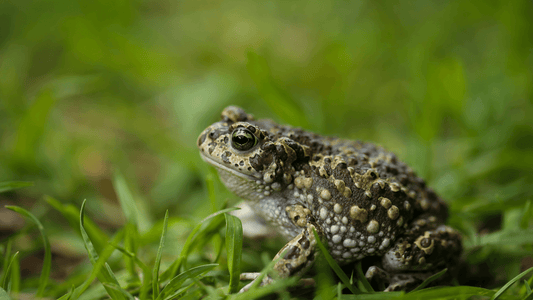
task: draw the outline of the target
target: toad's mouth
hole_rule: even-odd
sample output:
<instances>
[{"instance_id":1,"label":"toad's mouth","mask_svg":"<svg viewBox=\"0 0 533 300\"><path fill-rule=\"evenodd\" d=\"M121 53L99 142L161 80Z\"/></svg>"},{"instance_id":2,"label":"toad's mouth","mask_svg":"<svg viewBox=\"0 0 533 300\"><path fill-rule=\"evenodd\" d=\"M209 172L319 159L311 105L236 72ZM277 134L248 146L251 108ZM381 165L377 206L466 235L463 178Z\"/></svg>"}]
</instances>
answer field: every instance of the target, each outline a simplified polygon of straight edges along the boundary
<instances>
[{"instance_id":1,"label":"toad's mouth","mask_svg":"<svg viewBox=\"0 0 533 300\"><path fill-rule=\"evenodd\" d=\"M248 180L255 181L262 178L262 175L259 173L255 173L258 175L252 176L254 175L245 174L234 169L230 168L226 166L206 155L200 152L200 155L203 160L216 168L227 172L241 178Z\"/></svg>"}]
</instances>

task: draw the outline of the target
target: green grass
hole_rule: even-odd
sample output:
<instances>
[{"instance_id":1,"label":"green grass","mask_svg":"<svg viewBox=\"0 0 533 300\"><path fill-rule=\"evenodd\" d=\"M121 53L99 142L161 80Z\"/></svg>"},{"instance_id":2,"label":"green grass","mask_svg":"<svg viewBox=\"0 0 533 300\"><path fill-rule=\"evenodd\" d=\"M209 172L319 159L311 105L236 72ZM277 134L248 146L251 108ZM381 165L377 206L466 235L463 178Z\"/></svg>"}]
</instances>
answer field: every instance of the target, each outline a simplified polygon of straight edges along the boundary
<instances>
[{"instance_id":1,"label":"green grass","mask_svg":"<svg viewBox=\"0 0 533 300\"><path fill-rule=\"evenodd\" d=\"M144 244L142 235L138 234L136 227L128 224L117 230L114 236L109 238L101 251L96 250L85 228L84 201L80 209L78 227L92 267L85 272L85 281L70 282L71 286L63 285L62 289L47 289L51 265L50 246L46 232L37 218L30 211L11 205L10 209L32 220L41 233L44 243L46 260L39 281L35 282L36 297L49 297L63 299L94 299L98 298L127 299L135 298L161 300L210 296L219 299L257 299L272 293L280 293L281 298L289 297L285 290L298 284L298 277L285 280L277 279L275 283L261 288L256 283L244 294L235 294L244 284L239 282L241 259L243 240L241 223L239 219L226 213L232 209L224 209L208 216L190 232L179 255L175 255L173 260L168 261L162 271L160 271L162 257L165 247L169 217L167 212L161 226L154 230L162 229L158 246L153 248L156 252L154 261L143 262L145 249L150 249L150 245ZM422 283L420 287L409 293L395 292L387 293L386 297L392 299L468 299L472 296L478 296L482 299L531 299L532 268L514 276L499 289L492 289L464 286L458 286L431 288L423 288L428 283L442 275L445 271L439 273ZM343 287L348 288L344 293L333 283L314 296L327 298L331 291L338 290L337 299L379 299L386 296L381 292L375 292L366 280L359 264L356 268L357 276L350 279L332 259L323 245L319 243L320 252L341 280ZM12 299L9 294L16 298L20 291L11 289L15 280L20 280L21 275L14 272L12 265L17 261L19 252L11 254L12 240L2 247L4 256L1 293L2 300ZM489 242L479 243L489 248L491 244L501 245L513 243L516 239L503 234L492 234L490 238L482 237ZM136 247L126 249L124 245L128 242L127 231L134 231ZM263 276L274 266L272 261L262 272ZM59 210L66 210L51 199L47 199ZM217 253L213 260L209 260L204 253ZM122 266L113 271L108 261ZM466 252L480 246L467 244ZM135 209L131 203L125 210ZM128 271L131 262L133 272ZM223 246L225 255L220 255ZM99 283L92 283L96 277ZM219 243L222 238L226 243ZM532 243L526 239L525 244ZM211 242L214 247L208 247ZM317 281L317 286L323 285Z\"/></svg>"},{"instance_id":2,"label":"green grass","mask_svg":"<svg viewBox=\"0 0 533 300\"><path fill-rule=\"evenodd\" d=\"M237 1L150 1L21 0L0 2L0 256L0 300L41 296L52 299L131 299L269 298L292 299L382 299L365 283L361 266L343 275L321 255L317 260L316 290L297 287L298 278L276 281L270 286L253 288L247 294L233 294L245 284L237 279L239 272L270 272L272 258L284 244L278 237L253 242L240 236L239 221L227 214L239 200L225 189L215 172L197 155L196 138L205 127L218 120L221 110L228 105L240 105L255 116L301 127L322 134L375 142L394 152L418 173L449 205L448 224L463 233L465 269L450 287L422 287L415 292L386 294L393 299L532 299L533 276L524 272L533 266L533 86L532 1L416 1L391 3L387 1ZM292 295L286 287L296 287Z\"/></svg>"}]
</instances>

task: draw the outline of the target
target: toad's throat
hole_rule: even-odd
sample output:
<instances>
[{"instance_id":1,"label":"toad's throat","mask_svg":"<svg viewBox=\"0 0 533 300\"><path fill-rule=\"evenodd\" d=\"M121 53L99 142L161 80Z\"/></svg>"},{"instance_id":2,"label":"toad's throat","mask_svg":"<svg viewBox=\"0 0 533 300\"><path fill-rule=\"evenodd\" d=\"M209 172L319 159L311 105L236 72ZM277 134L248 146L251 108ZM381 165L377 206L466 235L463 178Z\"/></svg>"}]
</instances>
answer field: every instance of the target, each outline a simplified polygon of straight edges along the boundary
<instances>
[{"instance_id":1,"label":"toad's throat","mask_svg":"<svg viewBox=\"0 0 533 300\"><path fill-rule=\"evenodd\" d=\"M205 161L214 166L217 170L220 176L219 177L226 187L231 191L241 198L249 200L253 202L261 200L262 198L261 194L256 192L257 188L258 188L257 179L250 175L244 174L237 171L221 164L206 156L202 155L202 157Z\"/></svg>"},{"instance_id":2,"label":"toad's throat","mask_svg":"<svg viewBox=\"0 0 533 300\"><path fill-rule=\"evenodd\" d=\"M257 172L257 178L251 175L248 175L240 172L234 169L228 167L224 165L219 162L214 160L208 156L202 153L200 153L201 158L206 162L212 165L218 169L229 173L235 176L239 177L248 181L255 181L262 178L261 174Z\"/></svg>"}]
</instances>

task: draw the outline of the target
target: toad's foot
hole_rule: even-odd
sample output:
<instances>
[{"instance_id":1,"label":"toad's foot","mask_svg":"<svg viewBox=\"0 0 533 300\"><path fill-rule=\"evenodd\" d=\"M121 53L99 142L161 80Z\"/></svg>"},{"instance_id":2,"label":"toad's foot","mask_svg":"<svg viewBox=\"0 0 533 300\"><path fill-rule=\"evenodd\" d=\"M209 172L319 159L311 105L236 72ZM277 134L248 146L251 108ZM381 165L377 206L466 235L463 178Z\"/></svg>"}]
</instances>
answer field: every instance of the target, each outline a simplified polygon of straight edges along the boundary
<instances>
[{"instance_id":1,"label":"toad's foot","mask_svg":"<svg viewBox=\"0 0 533 300\"><path fill-rule=\"evenodd\" d=\"M247 292L256 281L261 274L262 273L256 272L252 272L250 273L244 273L240 274L240 280L253 280L242 288L239 292L240 293ZM267 285L273 282L273 280L270 276L266 275L263 279L259 286L262 286Z\"/></svg>"},{"instance_id":2,"label":"toad's foot","mask_svg":"<svg viewBox=\"0 0 533 300\"><path fill-rule=\"evenodd\" d=\"M252 272L250 273L242 273L240 276L240 280L253 280L242 288L239 292L240 293L247 292L254 283L256 279L257 280L261 273L257 272ZM315 282L313 278L303 278L298 281L299 286L314 286ZM267 285L273 282L273 279L268 275L263 278L263 279L259 286L262 286Z\"/></svg>"},{"instance_id":3,"label":"toad's foot","mask_svg":"<svg viewBox=\"0 0 533 300\"><path fill-rule=\"evenodd\" d=\"M381 284L388 283L388 286L384 290L385 292L394 291L406 290L407 291L412 290L419 285L433 274L429 272L415 273L402 273L392 274L380 268L375 266L371 266L366 272L365 277L371 282L373 281Z\"/></svg>"},{"instance_id":4,"label":"toad's foot","mask_svg":"<svg viewBox=\"0 0 533 300\"><path fill-rule=\"evenodd\" d=\"M381 280L389 284L385 291L402 290L409 290L414 288L430 276L445 268L459 260L462 246L461 241L460 234L452 228L445 225L441 225L437 222L435 217L429 216L424 216L414 221L403 237L399 238L391 249L384 254L382 258L382 265L384 270L374 266L369 268L366 274L367 278Z\"/></svg>"}]
</instances>

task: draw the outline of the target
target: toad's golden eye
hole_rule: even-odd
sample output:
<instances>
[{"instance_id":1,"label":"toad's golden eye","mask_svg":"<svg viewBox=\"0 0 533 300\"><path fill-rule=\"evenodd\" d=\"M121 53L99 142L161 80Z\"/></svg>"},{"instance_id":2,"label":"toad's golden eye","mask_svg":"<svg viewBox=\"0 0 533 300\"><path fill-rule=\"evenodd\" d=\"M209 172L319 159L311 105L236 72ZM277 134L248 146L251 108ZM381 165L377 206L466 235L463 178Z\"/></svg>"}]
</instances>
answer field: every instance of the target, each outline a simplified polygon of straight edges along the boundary
<instances>
[{"instance_id":1,"label":"toad's golden eye","mask_svg":"<svg viewBox=\"0 0 533 300\"><path fill-rule=\"evenodd\" d=\"M258 140L256 136L249 130L245 128L241 127L239 127L233 131L231 138L231 143L234 148L241 151L246 151L251 149L252 148L257 144Z\"/></svg>"}]
</instances>

